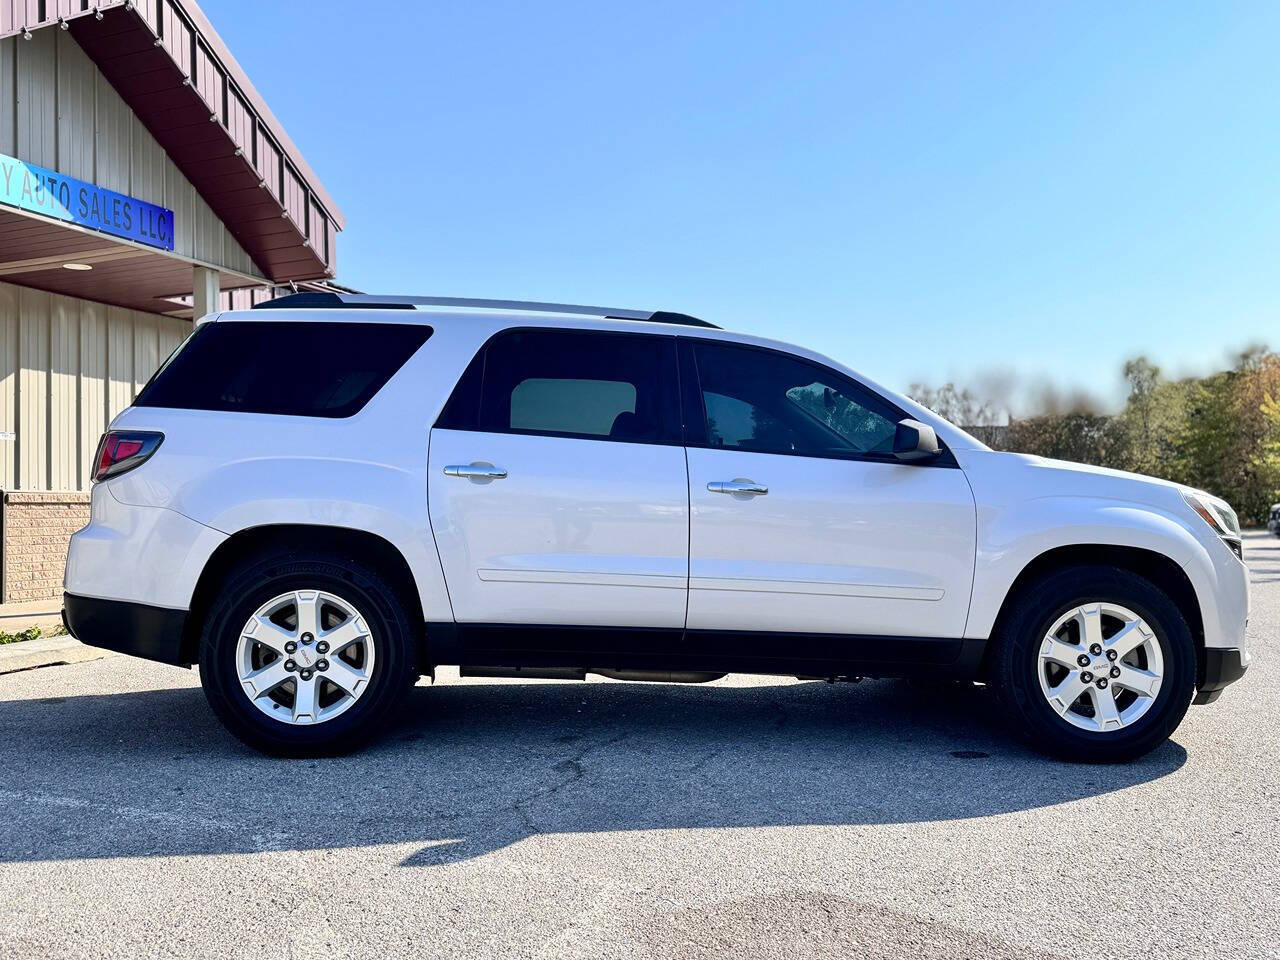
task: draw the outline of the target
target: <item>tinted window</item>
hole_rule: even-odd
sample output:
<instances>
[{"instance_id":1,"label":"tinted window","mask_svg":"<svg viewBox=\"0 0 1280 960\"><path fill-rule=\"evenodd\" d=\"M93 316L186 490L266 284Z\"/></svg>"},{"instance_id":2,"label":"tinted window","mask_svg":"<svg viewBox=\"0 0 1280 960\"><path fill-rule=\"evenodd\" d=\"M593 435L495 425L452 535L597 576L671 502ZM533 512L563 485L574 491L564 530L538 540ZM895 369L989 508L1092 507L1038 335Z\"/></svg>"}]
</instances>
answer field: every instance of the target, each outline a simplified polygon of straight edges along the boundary
<instances>
[{"instance_id":1,"label":"tinted window","mask_svg":"<svg viewBox=\"0 0 1280 960\"><path fill-rule=\"evenodd\" d=\"M694 347L706 420L706 445L760 452L829 457L856 456L891 457L898 414L889 404L848 380L818 365L773 352L699 340Z\"/></svg>"},{"instance_id":2,"label":"tinted window","mask_svg":"<svg viewBox=\"0 0 1280 960\"><path fill-rule=\"evenodd\" d=\"M510 428L514 430L609 436L620 417L636 417L637 391L635 384L626 380L527 378L515 385L510 396Z\"/></svg>"},{"instance_id":3,"label":"tinted window","mask_svg":"<svg viewBox=\"0 0 1280 960\"><path fill-rule=\"evenodd\" d=\"M475 358L456 388L437 425L442 428L542 434L637 442L680 443L675 338L577 331L519 330L499 335Z\"/></svg>"},{"instance_id":4,"label":"tinted window","mask_svg":"<svg viewBox=\"0 0 1280 960\"><path fill-rule=\"evenodd\" d=\"M431 335L431 327L406 324L211 321L199 327L154 376L135 399L136 406L328 417L348 417L359 411Z\"/></svg>"}]
</instances>

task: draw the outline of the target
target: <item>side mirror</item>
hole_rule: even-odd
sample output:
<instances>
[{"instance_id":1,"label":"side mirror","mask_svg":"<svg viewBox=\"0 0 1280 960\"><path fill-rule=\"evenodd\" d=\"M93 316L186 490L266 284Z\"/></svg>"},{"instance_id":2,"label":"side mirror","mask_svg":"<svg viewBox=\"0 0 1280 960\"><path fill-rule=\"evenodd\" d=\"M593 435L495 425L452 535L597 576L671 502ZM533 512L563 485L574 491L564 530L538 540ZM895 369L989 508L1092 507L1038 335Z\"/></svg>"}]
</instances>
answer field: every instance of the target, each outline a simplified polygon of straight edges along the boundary
<instances>
[{"instance_id":1,"label":"side mirror","mask_svg":"<svg viewBox=\"0 0 1280 960\"><path fill-rule=\"evenodd\" d=\"M897 423L893 447L893 455L902 462L915 462L932 459L938 456L941 450L936 433L931 426L912 419L905 419Z\"/></svg>"}]
</instances>

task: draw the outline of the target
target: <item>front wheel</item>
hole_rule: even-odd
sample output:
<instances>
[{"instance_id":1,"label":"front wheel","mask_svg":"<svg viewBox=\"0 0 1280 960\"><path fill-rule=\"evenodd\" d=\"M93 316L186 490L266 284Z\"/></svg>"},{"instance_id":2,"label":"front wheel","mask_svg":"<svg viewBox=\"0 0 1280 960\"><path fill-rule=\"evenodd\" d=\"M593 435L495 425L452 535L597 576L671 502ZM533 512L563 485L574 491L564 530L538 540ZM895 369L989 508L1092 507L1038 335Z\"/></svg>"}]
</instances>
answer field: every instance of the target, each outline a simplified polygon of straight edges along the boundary
<instances>
[{"instance_id":1,"label":"front wheel","mask_svg":"<svg viewBox=\"0 0 1280 960\"><path fill-rule=\"evenodd\" d=\"M349 750L379 732L412 679L414 631L396 589L380 573L356 559L286 552L247 563L228 577L206 615L201 639L199 672L208 701L228 729L246 744L268 753L291 756L330 754Z\"/></svg>"},{"instance_id":2,"label":"front wheel","mask_svg":"<svg viewBox=\"0 0 1280 960\"><path fill-rule=\"evenodd\" d=\"M1155 584L1129 571L1106 567L1073 567L1050 574L1028 587L1014 601L998 638L993 671L998 694L1011 721L1040 750L1073 761L1111 762L1135 759L1163 743L1182 720L1193 694L1196 668L1195 648L1189 626L1175 603Z\"/></svg>"}]
</instances>

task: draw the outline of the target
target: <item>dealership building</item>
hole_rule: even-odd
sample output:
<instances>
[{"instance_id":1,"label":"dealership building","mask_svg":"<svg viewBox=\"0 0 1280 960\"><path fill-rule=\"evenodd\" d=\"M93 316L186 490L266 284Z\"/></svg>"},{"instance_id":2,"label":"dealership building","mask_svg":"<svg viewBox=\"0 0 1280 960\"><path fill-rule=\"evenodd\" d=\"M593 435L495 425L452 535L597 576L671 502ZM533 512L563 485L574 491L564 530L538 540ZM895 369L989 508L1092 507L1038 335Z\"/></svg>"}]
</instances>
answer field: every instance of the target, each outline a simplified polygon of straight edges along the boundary
<instances>
[{"instance_id":1,"label":"dealership building","mask_svg":"<svg viewBox=\"0 0 1280 960\"><path fill-rule=\"evenodd\" d=\"M333 280L342 214L202 12L192 0L0 0L0 491L0 602L58 598L67 539L88 517L88 478L98 436L202 315L217 310L250 306L283 290L323 288Z\"/></svg>"}]
</instances>

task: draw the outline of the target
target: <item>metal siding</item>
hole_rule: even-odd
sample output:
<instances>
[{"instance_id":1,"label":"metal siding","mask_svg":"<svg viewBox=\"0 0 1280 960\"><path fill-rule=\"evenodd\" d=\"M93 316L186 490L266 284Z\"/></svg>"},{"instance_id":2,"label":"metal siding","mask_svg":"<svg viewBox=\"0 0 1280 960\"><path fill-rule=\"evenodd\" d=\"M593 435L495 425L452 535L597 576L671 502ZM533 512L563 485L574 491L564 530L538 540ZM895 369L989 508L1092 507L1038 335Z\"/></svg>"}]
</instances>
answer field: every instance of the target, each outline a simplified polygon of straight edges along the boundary
<instances>
[{"instance_id":1,"label":"metal siding","mask_svg":"<svg viewBox=\"0 0 1280 960\"><path fill-rule=\"evenodd\" d=\"M0 282L0 430L17 434L16 442L0 440L0 485L5 489L45 490L87 490L92 455L109 419L131 403L137 391L192 327L188 321L98 304Z\"/></svg>"},{"instance_id":2,"label":"metal siding","mask_svg":"<svg viewBox=\"0 0 1280 960\"><path fill-rule=\"evenodd\" d=\"M157 315L160 325L160 341L162 352L159 359L162 364L193 330L193 324L192 320ZM148 371L147 380L156 371Z\"/></svg>"},{"instance_id":3,"label":"metal siding","mask_svg":"<svg viewBox=\"0 0 1280 960\"><path fill-rule=\"evenodd\" d=\"M161 0L163 23L162 42L184 75L190 76L192 72L192 32L171 0Z\"/></svg>"},{"instance_id":4,"label":"metal siding","mask_svg":"<svg viewBox=\"0 0 1280 960\"><path fill-rule=\"evenodd\" d=\"M292 169L286 163L285 167L283 201L286 210L300 230L305 234L306 200L306 193L302 183Z\"/></svg>"},{"instance_id":5,"label":"metal siding","mask_svg":"<svg viewBox=\"0 0 1280 960\"><path fill-rule=\"evenodd\" d=\"M325 217L340 228L341 214L308 164L286 134L198 7L189 0L102 0L38 0L52 10L72 11L66 22L70 36L120 89L146 122L159 132L156 139L167 149L183 157L183 170L232 232L245 237L248 250L278 281L315 279L332 273L320 252L320 237L330 240L328 225L310 225L312 196L326 209ZM273 199L285 206L282 164L289 164L305 198L300 201L290 186L288 228L262 230L260 205L242 202L256 180L269 180ZM126 9L98 27L93 16L96 10L122 7ZM193 119L200 114L218 121L216 132L202 132ZM223 163L228 147L247 159L244 166L230 167ZM56 31L56 14L42 18L50 33ZM258 142L257 130L266 129L271 146ZM11 10L14 0L0 0L0 12ZM150 50L153 44L165 55L160 62ZM186 77L185 89L176 82L179 75Z\"/></svg>"},{"instance_id":6,"label":"metal siding","mask_svg":"<svg viewBox=\"0 0 1280 960\"><path fill-rule=\"evenodd\" d=\"M96 118L96 90L97 68L67 32L59 30L54 34L57 38L57 54L58 106L57 117L58 171L79 179L95 182L95 137L83 135L85 131L94 129Z\"/></svg>"},{"instance_id":7,"label":"metal siding","mask_svg":"<svg viewBox=\"0 0 1280 960\"><path fill-rule=\"evenodd\" d=\"M157 39L183 74L190 77L204 69L198 61L203 57L234 86L240 88L240 94L249 111L258 121L276 127L273 137L303 179L308 192L318 197L338 222L342 219L339 211L301 154L275 122L262 99L199 7L191 0L0 0L0 37L21 32L24 24L35 30L55 24L61 18L65 18L74 38L91 46L100 38L107 41L99 50L110 60L113 56L111 44L116 38L135 45L141 33ZM134 12L130 16L113 16L108 25L96 31L90 26L94 12L121 7ZM223 94L216 88L200 87L196 89L209 100L210 106L220 106Z\"/></svg>"},{"instance_id":8,"label":"metal siding","mask_svg":"<svg viewBox=\"0 0 1280 960\"><path fill-rule=\"evenodd\" d=\"M195 191L178 170L173 161L166 156L164 160L165 194L165 206L174 211L174 232L175 254L191 257L193 246L192 198Z\"/></svg>"},{"instance_id":9,"label":"metal siding","mask_svg":"<svg viewBox=\"0 0 1280 960\"><path fill-rule=\"evenodd\" d=\"M17 99L16 60L17 38L11 37L0 41L0 152L10 155L15 155L17 151L15 136Z\"/></svg>"},{"instance_id":10,"label":"metal siding","mask_svg":"<svg viewBox=\"0 0 1280 960\"><path fill-rule=\"evenodd\" d=\"M56 22L60 18L70 19L83 15L88 9L88 0L44 0L45 14L42 19L39 12L41 0L0 0L0 33L19 31L25 26L33 29ZM126 0L93 0L93 5L104 10L123 5ZM139 7L152 6L156 0L135 0Z\"/></svg>"},{"instance_id":11,"label":"metal siding","mask_svg":"<svg viewBox=\"0 0 1280 960\"><path fill-rule=\"evenodd\" d=\"M222 264L226 262L224 243L225 232L220 221L202 197L193 189L191 195L192 199L193 233L193 257L200 260L211 263Z\"/></svg>"},{"instance_id":12,"label":"metal siding","mask_svg":"<svg viewBox=\"0 0 1280 960\"><path fill-rule=\"evenodd\" d=\"M227 124L229 133L244 157L252 164L253 158L253 136L254 128L252 114L244 100L235 90L231 89L228 96L227 113L228 120Z\"/></svg>"},{"instance_id":13,"label":"metal siding","mask_svg":"<svg viewBox=\"0 0 1280 960\"><path fill-rule=\"evenodd\" d=\"M251 257L229 232L223 231L223 251L221 264L244 274L261 277L262 273L253 262Z\"/></svg>"},{"instance_id":14,"label":"metal siding","mask_svg":"<svg viewBox=\"0 0 1280 960\"><path fill-rule=\"evenodd\" d=\"M265 276L253 261L251 255L228 233L224 246L227 265L244 274L265 280Z\"/></svg>"},{"instance_id":15,"label":"metal siding","mask_svg":"<svg viewBox=\"0 0 1280 960\"><path fill-rule=\"evenodd\" d=\"M138 118L132 115L130 119L131 137L130 193L138 198L161 205L165 205L165 167L166 155L158 143Z\"/></svg>"},{"instance_id":16,"label":"metal siding","mask_svg":"<svg viewBox=\"0 0 1280 960\"><path fill-rule=\"evenodd\" d=\"M152 32L156 34L159 21L158 6L158 0L135 0L135 8L150 28ZM114 0L113 5L117 5L124 2L124 0ZM99 4L105 7L107 4Z\"/></svg>"},{"instance_id":17,"label":"metal siding","mask_svg":"<svg viewBox=\"0 0 1280 960\"><path fill-rule=\"evenodd\" d=\"M167 359L182 341L192 326L190 322L173 318L159 317L158 360L157 367ZM148 380L154 370L148 373Z\"/></svg>"},{"instance_id":18,"label":"metal siding","mask_svg":"<svg viewBox=\"0 0 1280 960\"><path fill-rule=\"evenodd\" d=\"M327 241L327 218L320 204L312 200L310 207L310 213L308 221L308 238L313 247L324 260Z\"/></svg>"},{"instance_id":19,"label":"metal siding","mask_svg":"<svg viewBox=\"0 0 1280 960\"><path fill-rule=\"evenodd\" d=\"M24 288L19 290L19 355L17 433L17 487L26 490L48 490L49 435L48 426L49 394L49 352L50 294Z\"/></svg>"},{"instance_id":20,"label":"metal siding","mask_svg":"<svg viewBox=\"0 0 1280 960\"><path fill-rule=\"evenodd\" d=\"M57 89L56 64L56 37L54 31L43 30L34 33L30 41L21 41L17 55L17 145L16 155L21 159L43 166L56 167L57 161L56 97Z\"/></svg>"},{"instance_id":21,"label":"metal siding","mask_svg":"<svg viewBox=\"0 0 1280 960\"><path fill-rule=\"evenodd\" d=\"M87 489L97 443L106 426L107 403L106 394L107 334L107 308L103 305L81 300L79 333L80 347L80 365L78 373L78 407L80 420L79 441L80 465L73 489Z\"/></svg>"},{"instance_id":22,"label":"metal siding","mask_svg":"<svg viewBox=\"0 0 1280 960\"><path fill-rule=\"evenodd\" d=\"M196 88L212 113L221 120L225 116L223 98L225 77L216 65L203 45L197 43L194 79Z\"/></svg>"},{"instance_id":23,"label":"metal siding","mask_svg":"<svg viewBox=\"0 0 1280 960\"><path fill-rule=\"evenodd\" d=\"M97 83L97 110L96 125L86 128L86 132L92 129L97 145L97 168L94 183L125 194L131 189L132 111L107 80L95 70Z\"/></svg>"},{"instance_id":24,"label":"metal siding","mask_svg":"<svg viewBox=\"0 0 1280 960\"><path fill-rule=\"evenodd\" d=\"M80 437L78 388L80 369L80 301L66 296L50 295L49 439L49 488L60 490L78 489L80 474L79 455Z\"/></svg>"},{"instance_id":25,"label":"metal siding","mask_svg":"<svg viewBox=\"0 0 1280 960\"><path fill-rule=\"evenodd\" d=\"M19 372L18 344L19 328L19 289L11 285L0 283L0 431L17 436L17 396ZM14 488L16 483L16 442L12 439L0 439L0 488L7 490Z\"/></svg>"},{"instance_id":26,"label":"metal siding","mask_svg":"<svg viewBox=\"0 0 1280 960\"><path fill-rule=\"evenodd\" d=\"M135 394L133 383L134 352L133 341L134 312L121 307L107 307L107 416L108 422L131 403Z\"/></svg>"},{"instance_id":27,"label":"metal siding","mask_svg":"<svg viewBox=\"0 0 1280 960\"><path fill-rule=\"evenodd\" d=\"M280 153L265 132L259 127L258 133L257 162L256 168L267 188L273 197L280 198Z\"/></svg>"},{"instance_id":28,"label":"metal siding","mask_svg":"<svg viewBox=\"0 0 1280 960\"><path fill-rule=\"evenodd\" d=\"M177 254L253 276L265 276L251 258L79 45L71 34L57 29L35 32L31 41L0 39L0 78L16 78L16 83L0 82L0 151L171 209L175 211L175 250Z\"/></svg>"},{"instance_id":29,"label":"metal siding","mask_svg":"<svg viewBox=\"0 0 1280 960\"><path fill-rule=\"evenodd\" d=\"M160 361L158 336L159 332L158 317L143 313L133 312L134 343L133 386L134 397L158 366Z\"/></svg>"},{"instance_id":30,"label":"metal siding","mask_svg":"<svg viewBox=\"0 0 1280 960\"><path fill-rule=\"evenodd\" d=\"M0 29L8 30L13 29L19 29L25 26L34 27L41 22L39 15L39 0L5 0L3 14L0 18Z\"/></svg>"}]
</instances>

